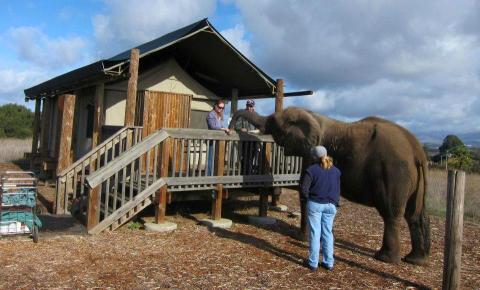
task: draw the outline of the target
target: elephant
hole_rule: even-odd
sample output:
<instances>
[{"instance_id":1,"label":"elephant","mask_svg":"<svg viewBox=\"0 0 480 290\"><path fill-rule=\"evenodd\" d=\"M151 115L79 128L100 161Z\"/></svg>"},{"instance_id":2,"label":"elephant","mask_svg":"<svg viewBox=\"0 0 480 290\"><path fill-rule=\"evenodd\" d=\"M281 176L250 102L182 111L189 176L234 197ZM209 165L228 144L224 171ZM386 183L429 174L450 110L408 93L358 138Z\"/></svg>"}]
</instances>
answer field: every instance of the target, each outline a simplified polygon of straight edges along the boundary
<instances>
[{"instance_id":1,"label":"elephant","mask_svg":"<svg viewBox=\"0 0 480 290\"><path fill-rule=\"evenodd\" d=\"M254 112L242 111L234 114L231 124L235 123L236 119L242 117L254 124L264 134L271 134L276 143L284 147L285 154L303 157L303 171L313 162L309 152L314 146L323 145L341 172L341 195L351 201L376 208L384 223L382 247L375 253L375 258L388 263L397 263L401 260L400 253L400 226L402 217L406 219L410 233L412 251L404 257L404 261L421 266L427 262L430 251L430 234L429 217L426 212L425 199L427 188L427 160L421 145L414 135L402 127L390 121L376 117L369 117L350 123L340 121L297 107L290 107L265 117ZM306 221L306 202L301 202L301 232L304 238L307 234Z\"/></svg>"}]
</instances>

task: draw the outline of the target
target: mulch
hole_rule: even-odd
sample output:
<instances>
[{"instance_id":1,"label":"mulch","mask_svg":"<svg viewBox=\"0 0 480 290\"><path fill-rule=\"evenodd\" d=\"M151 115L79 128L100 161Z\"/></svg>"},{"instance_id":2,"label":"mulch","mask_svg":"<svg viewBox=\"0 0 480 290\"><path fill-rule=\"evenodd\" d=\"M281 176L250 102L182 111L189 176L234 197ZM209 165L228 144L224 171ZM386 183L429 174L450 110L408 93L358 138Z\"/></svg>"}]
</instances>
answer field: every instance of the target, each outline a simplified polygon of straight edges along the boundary
<instances>
[{"instance_id":1,"label":"mulch","mask_svg":"<svg viewBox=\"0 0 480 290\"><path fill-rule=\"evenodd\" d=\"M64 288L83 289L87 288L120 289L286 289L440 289L442 284L444 220L437 217L431 217L432 253L428 266L415 266L402 262L395 265L383 263L373 258L374 252L381 246L383 223L375 210L343 200L335 221L335 269L331 272L320 270L314 273L301 265L308 252L307 243L296 239L300 217L290 213L298 211L297 192L285 191L281 197L281 203L289 206L289 212L268 212L277 219L276 225L262 226L247 223L247 216L258 213L257 198L246 198L225 202L223 215L234 221L233 228L212 230L198 224L199 219L208 215L209 203L196 202L172 204L169 208L167 219L178 224L178 229L169 233L153 233L127 225L115 231L90 236L81 231L72 230L73 226L43 229L39 243L35 244L26 236L0 238L0 289L27 289ZM467 289L478 289L480 285L480 225L465 222L462 261L462 288ZM411 250L406 222L402 228L402 256ZM47 215L49 219L63 218Z\"/></svg>"}]
</instances>

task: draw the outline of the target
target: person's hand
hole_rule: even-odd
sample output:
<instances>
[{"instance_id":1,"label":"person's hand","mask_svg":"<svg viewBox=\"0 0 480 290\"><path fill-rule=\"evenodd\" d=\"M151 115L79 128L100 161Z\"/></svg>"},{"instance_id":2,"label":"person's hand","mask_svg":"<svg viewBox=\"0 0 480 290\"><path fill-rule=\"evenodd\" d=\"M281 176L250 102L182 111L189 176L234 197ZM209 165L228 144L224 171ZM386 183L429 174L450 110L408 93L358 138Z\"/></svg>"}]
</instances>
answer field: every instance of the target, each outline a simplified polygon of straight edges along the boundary
<instances>
[{"instance_id":1,"label":"person's hand","mask_svg":"<svg viewBox=\"0 0 480 290\"><path fill-rule=\"evenodd\" d=\"M241 128L240 131L243 132L247 132L247 129L245 128Z\"/></svg>"},{"instance_id":2,"label":"person's hand","mask_svg":"<svg viewBox=\"0 0 480 290\"><path fill-rule=\"evenodd\" d=\"M230 135L230 129L226 128L223 129L227 135Z\"/></svg>"}]
</instances>

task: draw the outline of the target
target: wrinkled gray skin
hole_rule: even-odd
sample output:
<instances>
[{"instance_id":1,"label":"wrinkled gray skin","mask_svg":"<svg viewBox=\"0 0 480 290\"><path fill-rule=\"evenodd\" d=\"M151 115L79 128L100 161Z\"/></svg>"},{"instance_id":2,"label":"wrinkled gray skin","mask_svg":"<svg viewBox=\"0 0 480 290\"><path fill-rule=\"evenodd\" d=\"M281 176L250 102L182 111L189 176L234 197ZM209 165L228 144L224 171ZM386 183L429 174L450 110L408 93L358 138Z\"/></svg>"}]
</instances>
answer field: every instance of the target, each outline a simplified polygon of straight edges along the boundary
<instances>
[{"instance_id":1,"label":"wrinkled gray skin","mask_svg":"<svg viewBox=\"0 0 480 290\"><path fill-rule=\"evenodd\" d=\"M266 117L253 112L239 112L233 116L232 123L239 117L243 117L253 123L263 133L272 135L276 143L284 147L287 155L303 156L305 169L311 162L309 151L312 147L320 144L326 147L329 155L333 157L335 164L342 172L341 183L341 195L354 202L373 207L377 209L384 222L384 231L382 247L375 255L377 259L395 264L400 261L400 239L399 234L402 218L406 219L410 231L412 251L405 257L405 261L415 264L425 264L430 250L430 239L429 220L425 207L425 194L427 187L427 161L422 147L416 138L405 129L387 120L374 117L369 117L353 123L345 123L299 108L292 107ZM301 224L302 235L306 237L306 206L303 202L301 208L302 215Z\"/></svg>"}]
</instances>

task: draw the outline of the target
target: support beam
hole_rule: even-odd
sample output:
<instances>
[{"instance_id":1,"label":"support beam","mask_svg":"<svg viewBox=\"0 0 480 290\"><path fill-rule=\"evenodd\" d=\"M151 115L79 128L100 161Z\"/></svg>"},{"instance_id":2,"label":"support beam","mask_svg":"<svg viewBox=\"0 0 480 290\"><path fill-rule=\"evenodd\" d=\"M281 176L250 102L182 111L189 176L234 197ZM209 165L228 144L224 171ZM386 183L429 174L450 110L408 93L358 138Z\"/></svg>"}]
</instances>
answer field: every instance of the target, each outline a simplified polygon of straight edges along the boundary
<instances>
[{"instance_id":1,"label":"support beam","mask_svg":"<svg viewBox=\"0 0 480 290\"><path fill-rule=\"evenodd\" d=\"M43 101L43 106L40 135L40 153L42 157L47 157L48 153L49 142L51 123L50 121L52 109L52 103L53 103L51 98L46 97Z\"/></svg>"},{"instance_id":2,"label":"support beam","mask_svg":"<svg viewBox=\"0 0 480 290\"><path fill-rule=\"evenodd\" d=\"M212 220L220 220L221 218L222 207L223 189L223 184L219 183L216 188L214 198L212 202ZM215 155L215 159L217 160L215 171L215 176L224 176L225 147L225 143L226 144L225 140L220 140L216 149Z\"/></svg>"},{"instance_id":3,"label":"support beam","mask_svg":"<svg viewBox=\"0 0 480 290\"><path fill-rule=\"evenodd\" d=\"M30 167L34 166L33 165L33 160L35 156L38 151L39 131L40 131L40 114L41 100L38 96L35 100L35 112L33 126L33 135L32 146L31 150L32 158L30 161Z\"/></svg>"},{"instance_id":4,"label":"support beam","mask_svg":"<svg viewBox=\"0 0 480 290\"><path fill-rule=\"evenodd\" d=\"M136 107L137 87L138 76L139 60L139 49L135 49L137 48L131 50L130 62L129 71L130 76L128 82L127 95L125 113L125 118L124 122L125 126L133 126L135 121L135 111Z\"/></svg>"},{"instance_id":5,"label":"support beam","mask_svg":"<svg viewBox=\"0 0 480 290\"><path fill-rule=\"evenodd\" d=\"M283 79L277 79L276 84L275 106L275 112L279 112L283 110L283 106L284 90L284 83Z\"/></svg>"},{"instance_id":6,"label":"support beam","mask_svg":"<svg viewBox=\"0 0 480 290\"><path fill-rule=\"evenodd\" d=\"M95 88L94 111L94 121L93 125L92 144L92 149L96 147L100 143L101 137L101 130L104 123L104 97L105 87L104 83L98 83Z\"/></svg>"},{"instance_id":7,"label":"support beam","mask_svg":"<svg viewBox=\"0 0 480 290\"><path fill-rule=\"evenodd\" d=\"M158 224L165 222L167 199L167 185L163 185L157 193L157 197L158 203L155 209L155 222ZM167 138L162 142L161 149L161 155L159 167L159 171L160 177L167 177L168 175L171 147L171 139Z\"/></svg>"},{"instance_id":8,"label":"support beam","mask_svg":"<svg viewBox=\"0 0 480 290\"><path fill-rule=\"evenodd\" d=\"M265 190L269 190L265 188L260 188L260 194L259 192L260 197L259 202L259 216L261 217L265 217L267 216L268 206L268 192Z\"/></svg>"},{"instance_id":9,"label":"support beam","mask_svg":"<svg viewBox=\"0 0 480 290\"><path fill-rule=\"evenodd\" d=\"M60 134L59 153L58 155L57 174L61 172L71 164L71 158L72 140L74 111L75 105L76 96L71 94L64 94L63 97L63 109Z\"/></svg>"},{"instance_id":10,"label":"support beam","mask_svg":"<svg viewBox=\"0 0 480 290\"><path fill-rule=\"evenodd\" d=\"M237 88L233 88L232 90L231 101L231 107L230 116L233 116L234 113L237 112L238 108L238 90Z\"/></svg>"}]
</instances>

